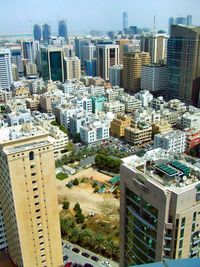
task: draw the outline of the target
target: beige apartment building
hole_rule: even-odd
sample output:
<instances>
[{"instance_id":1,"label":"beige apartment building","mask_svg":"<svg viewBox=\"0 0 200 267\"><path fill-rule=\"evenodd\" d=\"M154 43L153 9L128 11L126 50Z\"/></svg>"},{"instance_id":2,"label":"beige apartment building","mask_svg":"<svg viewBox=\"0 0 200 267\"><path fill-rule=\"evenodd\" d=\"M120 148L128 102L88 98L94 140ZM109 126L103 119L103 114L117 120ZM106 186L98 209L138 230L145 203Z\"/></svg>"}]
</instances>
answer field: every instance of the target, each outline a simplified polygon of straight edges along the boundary
<instances>
[{"instance_id":1,"label":"beige apartment building","mask_svg":"<svg viewBox=\"0 0 200 267\"><path fill-rule=\"evenodd\" d=\"M125 133L125 127L129 127L131 124L131 117L124 115L125 116L119 115L118 115L116 119L115 117L111 123L111 134L120 138L120 137L124 137Z\"/></svg>"},{"instance_id":2,"label":"beige apartment building","mask_svg":"<svg viewBox=\"0 0 200 267\"><path fill-rule=\"evenodd\" d=\"M131 126L125 128L125 138L130 144L135 145L139 145L143 143L151 141L152 137L152 128L149 123L143 122L139 122L137 125L131 124Z\"/></svg>"},{"instance_id":3,"label":"beige apartment building","mask_svg":"<svg viewBox=\"0 0 200 267\"><path fill-rule=\"evenodd\" d=\"M125 267L133 265L155 262L160 262L165 259L192 258L200 256L200 181L200 164L196 161L191 162L187 159L173 155L163 149L159 148L146 152L146 155L140 157L135 155L124 159L121 168L120 175L121 179L120 184L121 188L120 211L120 267Z\"/></svg>"},{"instance_id":4,"label":"beige apartment building","mask_svg":"<svg viewBox=\"0 0 200 267\"><path fill-rule=\"evenodd\" d=\"M0 196L5 226L8 245L8 250L13 260L18 267L59 267L63 266L60 228L59 223L58 200L56 191L55 172L55 167L53 151L53 146L48 140L48 132L38 127L31 128L31 126L25 126L9 127L0 131Z\"/></svg>"},{"instance_id":5,"label":"beige apartment building","mask_svg":"<svg viewBox=\"0 0 200 267\"><path fill-rule=\"evenodd\" d=\"M149 53L143 52L127 52L129 53L124 53L123 64L123 86L125 90L130 92L134 92L134 93L140 90L141 76L142 65L146 65L150 64L151 59Z\"/></svg>"},{"instance_id":6,"label":"beige apartment building","mask_svg":"<svg viewBox=\"0 0 200 267\"><path fill-rule=\"evenodd\" d=\"M77 57L73 57L69 58L65 58L66 70L66 75L67 79L80 79L81 77L81 62L79 58Z\"/></svg>"},{"instance_id":7,"label":"beige apartment building","mask_svg":"<svg viewBox=\"0 0 200 267\"><path fill-rule=\"evenodd\" d=\"M119 39L121 40L117 40L116 43L118 46L119 44L119 64L122 64L123 65L124 48L125 45L130 43L130 40L128 39Z\"/></svg>"}]
</instances>

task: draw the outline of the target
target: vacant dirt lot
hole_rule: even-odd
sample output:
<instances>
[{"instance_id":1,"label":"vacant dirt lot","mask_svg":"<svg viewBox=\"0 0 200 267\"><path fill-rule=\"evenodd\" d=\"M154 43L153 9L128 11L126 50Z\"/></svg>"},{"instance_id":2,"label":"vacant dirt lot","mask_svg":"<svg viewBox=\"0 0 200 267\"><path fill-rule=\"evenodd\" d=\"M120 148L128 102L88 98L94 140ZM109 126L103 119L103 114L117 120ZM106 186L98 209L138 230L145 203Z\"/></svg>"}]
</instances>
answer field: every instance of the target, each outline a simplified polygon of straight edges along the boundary
<instances>
[{"instance_id":1,"label":"vacant dirt lot","mask_svg":"<svg viewBox=\"0 0 200 267\"><path fill-rule=\"evenodd\" d=\"M56 179L59 199L63 199L66 198L70 203L70 208L71 210L78 201L84 214L86 215L90 212L94 212L98 216L99 214L101 218L107 221L114 220L119 220L119 199L114 198L114 195L110 193L106 193L102 194L94 193L94 189L92 188L91 184L87 183L81 183L77 186L74 186L70 189L64 185L69 182L72 178L80 178L85 177L89 178L93 177L94 180L103 181L107 182L110 178L109 176L105 175L93 170L91 167L78 173L62 181Z\"/></svg>"}]
</instances>

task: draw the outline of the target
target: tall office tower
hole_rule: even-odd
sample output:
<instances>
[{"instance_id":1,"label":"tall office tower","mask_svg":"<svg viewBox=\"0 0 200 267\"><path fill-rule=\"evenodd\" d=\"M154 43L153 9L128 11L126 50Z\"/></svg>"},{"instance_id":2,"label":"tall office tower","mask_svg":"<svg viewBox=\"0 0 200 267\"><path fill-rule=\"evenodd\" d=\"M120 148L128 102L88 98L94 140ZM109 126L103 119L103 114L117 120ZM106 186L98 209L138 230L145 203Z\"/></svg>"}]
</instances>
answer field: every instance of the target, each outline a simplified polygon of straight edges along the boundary
<instances>
[{"instance_id":1,"label":"tall office tower","mask_svg":"<svg viewBox=\"0 0 200 267\"><path fill-rule=\"evenodd\" d=\"M187 23L187 18L185 17L177 17L176 20L176 24L186 25Z\"/></svg>"},{"instance_id":2,"label":"tall office tower","mask_svg":"<svg viewBox=\"0 0 200 267\"><path fill-rule=\"evenodd\" d=\"M39 41L41 41L42 33L41 34L41 29L40 25L36 24L35 23L33 31L34 35L34 40Z\"/></svg>"},{"instance_id":3,"label":"tall office tower","mask_svg":"<svg viewBox=\"0 0 200 267\"><path fill-rule=\"evenodd\" d=\"M5 225L2 209L0 205L0 207L0 250L7 248L7 242L5 229Z\"/></svg>"},{"instance_id":4,"label":"tall office tower","mask_svg":"<svg viewBox=\"0 0 200 267\"><path fill-rule=\"evenodd\" d=\"M124 50L126 44L128 44L131 42L127 39L119 39L121 40L117 40L116 43L118 46L119 44L119 64L123 64L123 58L124 54L125 50L124 52L125 48Z\"/></svg>"},{"instance_id":5,"label":"tall office tower","mask_svg":"<svg viewBox=\"0 0 200 267\"><path fill-rule=\"evenodd\" d=\"M42 28L42 30L43 42L48 44L49 43L49 39L51 35L51 28L49 24L44 24Z\"/></svg>"},{"instance_id":6,"label":"tall office tower","mask_svg":"<svg viewBox=\"0 0 200 267\"><path fill-rule=\"evenodd\" d=\"M17 66L18 74L19 76L23 76L23 71L24 73L23 66L22 58L21 47L19 46L14 46L9 48L12 50L10 50L11 52L11 62Z\"/></svg>"},{"instance_id":7,"label":"tall office tower","mask_svg":"<svg viewBox=\"0 0 200 267\"><path fill-rule=\"evenodd\" d=\"M89 60L85 60L84 63L85 72L86 76L90 76L95 77L97 76L97 62L96 57L95 59Z\"/></svg>"},{"instance_id":8,"label":"tall office tower","mask_svg":"<svg viewBox=\"0 0 200 267\"><path fill-rule=\"evenodd\" d=\"M171 35L168 42L167 62L168 68L168 97L172 96L174 98L178 98L182 100L197 106L199 105L200 79L200 27L196 27L177 25L172 25Z\"/></svg>"},{"instance_id":9,"label":"tall office tower","mask_svg":"<svg viewBox=\"0 0 200 267\"><path fill-rule=\"evenodd\" d=\"M171 32L171 25L177 24L176 23L175 18L174 17L170 17L169 19L168 26L168 32L169 36Z\"/></svg>"},{"instance_id":10,"label":"tall office tower","mask_svg":"<svg viewBox=\"0 0 200 267\"><path fill-rule=\"evenodd\" d=\"M92 59L96 58L96 46L94 44L90 43L86 44L88 45L83 45L83 60L87 60L91 61Z\"/></svg>"},{"instance_id":11,"label":"tall office tower","mask_svg":"<svg viewBox=\"0 0 200 267\"><path fill-rule=\"evenodd\" d=\"M123 12L123 30L126 31L124 30L128 29L128 13L127 12Z\"/></svg>"},{"instance_id":12,"label":"tall office tower","mask_svg":"<svg viewBox=\"0 0 200 267\"><path fill-rule=\"evenodd\" d=\"M27 59L29 63L34 64L34 50L33 41L22 41L22 50L24 59Z\"/></svg>"},{"instance_id":13,"label":"tall office tower","mask_svg":"<svg viewBox=\"0 0 200 267\"><path fill-rule=\"evenodd\" d=\"M151 59L149 53L145 52L129 52L131 53L126 53L124 54L123 63L123 86L126 91L132 92L136 92L141 89L140 88L141 75L142 65L150 64Z\"/></svg>"},{"instance_id":14,"label":"tall office tower","mask_svg":"<svg viewBox=\"0 0 200 267\"><path fill-rule=\"evenodd\" d=\"M58 36L60 37L64 37L66 41L67 39L68 33L67 29L67 25L65 20L62 20L58 21Z\"/></svg>"},{"instance_id":15,"label":"tall office tower","mask_svg":"<svg viewBox=\"0 0 200 267\"><path fill-rule=\"evenodd\" d=\"M63 48L64 53L64 57L74 57L75 55L74 48L72 44L66 44L68 45L64 45Z\"/></svg>"},{"instance_id":16,"label":"tall office tower","mask_svg":"<svg viewBox=\"0 0 200 267\"><path fill-rule=\"evenodd\" d=\"M66 70L66 75L67 79L80 79L81 75L81 63L79 58L78 57L75 57L71 58L65 58Z\"/></svg>"},{"instance_id":17,"label":"tall office tower","mask_svg":"<svg viewBox=\"0 0 200 267\"><path fill-rule=\"evenodd\" d=\"M113 86L118 86L122 87L123 85L122 81L123 65L115 65L109 68L109 81L112 85Z\"/></svg>"},{"instance_id":18,"label":"tall office tower","mask_svg":"<svg viewBox=\"0 0 200 267\"><path fill-rule=\"evenodd\" d=\"M97 75L105 79L105 80L109 80L109 69L110 67L115 65L119 65L119 45L107 44L99 44L101 45L97 45Z\"/></svg>"},{"instance_id":19,"label":"tall office tower","mask_svg":"<svg viewBox=\"0 0 200 267\"><path fill-rule=\"evenodd\" d=\"M76 56L80 58L81 60L81 64L85 63L84 62L83 53L83 46L87 45L91 42L90 41L89 39L79 38L76 37L75 40L75 52Z\"/></svg>"},{"instance_id":20,"label":"tall office tower","mask_svg":"<svg viewBox=\"0 0 200 267\"><path fill-rule=\"evenodd\" d=\"M144 156L140 157L135 155L124 159L121 167L120 176L121 177L120 184L120 214L121 218L120 223L120 267L128 266L153 262L159 262L165 259L172 259L194 257L199 257L200 250L198 245L200 241L200 226L199 228L200 217L199 210L200 206L199 202L200 196L200 170L196 161L192 162L172 154L163 149L159 148L147 152Z\"/></svg>"},{"instance_id":21,"label":"tall office tower","mask_svg":"<svg viewBox=\"0 0 200 267\"><path fill-rule=\"evenodd\" d=\"M42 129L35 127L30 128L26 125L20 129L15 127L4 129L0 131L0 181L0 194L9 252L13 260L17 266L22 267L38 266L39 267L59 267L63 266L60 229L59 222L58 202L56 190L55 175L55 168L53 146L48 139L48 133Z\"/></svg>"},{"instance_id":22,"label":"tall office tower","mask_svg":"<svg viewBox=\"0 0 200 267\"><path fill-rule=\"evenodd\" d=\"M192 15L188 15L186 19L187 19L187 25L190 26L192 25Z\"/></svg>"},{"instance_id":23,"label":"tall office tower","mask_svg":"<svg viewBox=\"0 0 200 267\"><path fill-rule=\"evenodd\" d=\"M63 48L61 47L53 47L49 46L48 48L45 47L41 48L41 62L42 76L44 80L48 80L59 81L64 82L65 78L64 69L64 63Z\"/></svg>"},{"instance_id":24,"label":"tall office tower","mask_svg":"<svg viewBox=\"0 0 200 267\"><path fill-rule=\"evenodd\" d=\"M140 46L140 50L145 52L149 52L151 57L151 63L165 63L166 61L167 40L168 38L166 34L153 34L149 35L142 35L140 41L141 39Z\"/></svg>"},{"instance_id":25,"label":"tall office tower","mask_svg":"<svg viewBox=\"0 0 200 267\"><path fill-rule=\"evenodd\" d=\"M11 86L13 82L12 66L11 61L11 56L10 49L2 49L4 48L0 49L0 89L10 90Z\"/></svg>"}]
</instances>

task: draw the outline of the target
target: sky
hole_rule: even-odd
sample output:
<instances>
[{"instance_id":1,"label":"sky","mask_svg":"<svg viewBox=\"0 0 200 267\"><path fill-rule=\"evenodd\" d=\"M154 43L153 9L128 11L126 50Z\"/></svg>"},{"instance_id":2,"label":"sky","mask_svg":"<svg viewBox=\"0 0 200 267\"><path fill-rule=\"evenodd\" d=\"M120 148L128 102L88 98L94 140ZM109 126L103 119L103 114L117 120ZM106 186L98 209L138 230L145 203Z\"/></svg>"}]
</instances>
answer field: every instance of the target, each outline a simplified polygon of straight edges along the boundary
<instances>
[{"instance_id":1,"label":"sky","mask_svg":"<svg viewBox=\"0 0 200 267\"><path fill-rule=\"evenodd\" d=\"M136 25L140 27L146 27L153 28L153 18L156 14L156 30L164 29L167 30L168 18L172 16L185 16L189 14L193 15L193 24L200 25L200 0L0 0L0 35L5 34L19 34L32 33L32 28L35 23L42 24L46 22L51 24L52 32L57 32L57 19L67 19L69 33L73 34L82 33L89 33L90 31L95 29L105 31L122 29L122 12L127 10L129 25Z\"/></svg>"}]
</instances>

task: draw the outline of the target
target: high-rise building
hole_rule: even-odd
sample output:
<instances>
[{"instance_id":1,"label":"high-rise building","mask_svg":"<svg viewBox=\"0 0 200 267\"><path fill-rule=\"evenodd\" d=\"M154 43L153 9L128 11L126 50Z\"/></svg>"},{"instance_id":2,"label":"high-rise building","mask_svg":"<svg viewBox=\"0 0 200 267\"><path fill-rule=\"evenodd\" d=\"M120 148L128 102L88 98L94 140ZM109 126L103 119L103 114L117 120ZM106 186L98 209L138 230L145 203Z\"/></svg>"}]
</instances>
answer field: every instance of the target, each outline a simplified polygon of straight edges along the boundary
<instances>
[{"instance_id":1,"label":"high-rise building","mask_svg":"<svg viewBox=\"0 0 200 267\"><path fill-rule=\"evenodd\" d=\"M145 52L149 52L149 53L151 57L151 63L165 63L166 59L167 44L167 40L168 38L166 34L153 34L149 35L142 35L141 38L140 46L140 50Z\"/></svg>"},{"instance_id":2,"label":"high-rise building","mask_svg":"<svg viewBox=\"0 0 200 267\"><path fill-rule=\"evenodd\" d=\"M177 17L176 20L176 24L186 25L187 21L187 18L185 17Z\"/></svg>"},{"instance_id":3,"label":"high-rise building","mask_svg":"<svg viewBox=\"0 0 200 267\"><path fill-rule=\"evenodd\" d=\"M22 58L21 47L19 46L14 46L9 48L12 50L10 50L11 52L11 62L17 66L17 69L19 76L23 76L23 71L24 73L23 66Z\"/></svg>"},{"instance_id":4,"label":"high-rise building","mask_svg":"<svg viewBox=\"0 0 200 267\"><path fill-rule=\"evenodd\" d=\"M36 64L26 64L25 66L25 70L26 76L37 75L37 68Z\"/></svg>"},{"instance_id":5,"label":"high-rise building","mask_svg":"<svg viewBox=\"0 0 200 267\"><path fill-rule=\"evenodd\" d=\"M34 40L39 41L41 41L42 34L40 25L36 24L34 26L33 32L34 36Z\"/></svg>"},{"instance_id":6,"label":"high-rise building","mask_svg":"<svg viewBox=\"0 0 200 267\"><path fill-rule=\"evenodd\" d=\"M49 39L51 35L51 28L49 24L44 24L42 28L42 30L43 42L48 44L49 43Z\"/></svg>"},{"instance_id":7,"label":"high-rise building","mask_svg":"<svg viewBox=\"0 0 200 267\"><path fill-rule=\"evenodd\" d=\"M28 41L28 40L26 41L22 41L22 50L24 59L27 59L28 61L28 63L34 64L34 50L33 41Z\"/></svg>"},{"instance_id":8,"label":"high-rise building","mask_svg":"<svg viewBox=\"0 0 200 267\"><path fill-rule=\"evenodd\" d=\"M139 91L140 87L141 75L142 65L150 64L150 60L151 60L149 53L145 52L132 52L130 53L126 53L124 54L123 65L123 85L124 89L131 92L135 92Z\"/></svg>"},{"instance_id":9,"label":"high-rise building","mask_svg":"<svg viewBox=\"0 0 200 267\"><path fill-rule=\"evenodd\" d=\"M126 31L124 30L128 29L128 13L127 12L123 12L123 30Z\"/></svg>"},{"instance_id":10,"label":"high-rise building","mask_svg":"<svg viewBox=\"0 0 200 267\"><path fill-rule=\"evenodd\" d=\"M66 41L67 39L68 33L67 29L67 25L65 20L62 20L58 21L58 36L60 37L64 37Z\"/></svg>"},{"instance_id":11,"label":"high-rise building","mask_svg":"<svg viewBox=\"0 0 200 267\"><path fill-rule=\"evenodd\" d=\"M197 107L199 103L200 79L200 66L199 68L200 60L200 27L176 25L172 25L171 30L171 35L168 42L167 62L168 68L168 96L172 96L174 98L178 98L189 103L191 103Z\"/></svg>"},{"instance_id":12,"label":"high-rise building","mask_svg":"<svg viewBox=\"0 0 200 267\"><path fill-rule=\"evenodd\" d=\"M81 60L81 64L85 63L84 62L83 52L83 48L84 46L89 44L90 42L90 40L82 38L83 37L78 38L80 37L76 37L75 40L75 52L76 56L80 58Z\"/></svg>"},{"instance_id":13,"label":"high-rise building","mask_svg":"<svg viewBox=\"0 0 200 267\"><path fill-rule=\"evenodd\" d=\"M158 92L164 91L165 93L167 81L167 66L165 65L155 64L151 64L149 65L144 65L142 66L141 79L141 89L143 90L147 90L151 92L155 92L160 91Z\"/></svg>"},{"instance_id":14,"label":"high-rise building","mask_svg":"<svg viewBox=\"0 0 200 267\"><path fill-rule=\"evenodd\" d=\"M109 80L109 67L116 65L119 65L119 47L118 45L108 44L101 44L97 45L97 75L105 79L105 80Z\"/></svg>"},{"instance_id":15,"label":"high-rise building","mask_svg":"<svg viewBox=\"0 0 200 267\"><path fill-rule=\"evenodd\" d=\"M122 79L123 65L115 65L109 68L109 81L112 85L113 86L122 86Z\"/></svg>"},{"instance_id":16,"label":"high-rise building","mask_svg":"<svg viewBox=\"0 0 200 267\"><path fill-rule=\"evenodd\" d=\"M190 26L192 25L192 15L188 15L186 19L187 19L187 25Z\"/></svg>"},{"instance_id":17,"label":"high-rise building","mask_svg":"<svg viewBox=\"0 0 200 267\"><path fill-rule=\"evenodd\" d=\"M86 44L88 45L83 45L83 60L87 60L91 61L92 59L96 58L96 46L94 44L90 43Z\"/></svg>"},{"instance_id":18,"label":"high-rise building","mask_svg":"<svg viewBox=\"0 0 200 267\"><path fill-rule=\"evenodd\" d=\"M45 47L41 48L41 58L42 76L44 80L46 80L59 81L64 82L65 78L64 69L64 63L63 48L61 47L54 47L50 46L47 48Z\"/></svg>"},{"instance_id":19,"label":"high-rise building","mask_svg":"<svg viewBox=\"0 0 200 267\"><path fill-rule=\"evenodd\" d=\"M119 44L119 64L122 64L123 66L123 58L125 50L125 45L130 43L131 42L127 39L119 39L121 40L117 40L116 43L118 46Z\"/></svg>"},{"instance_id":20,"label":"high-rise building","mask_svg":"<svg viewBox=\"0 0 200 267\"><path fill-rule=\"evenodd\" d=\"M97 76L97 60L95 59L91 59L93 60L85 60L84 62L85 72L86 76L90 76L95 77Z\"/></svg>"},{"instance_id":21,"label":"high-rise building","mask_svg":"<svg viewBox=\"0 0 200 267\"><path fill-rule=\"evenodd\" d=\"M80 79L81 75L81 63L79 58L77 57L74 57L70 58L65 58L66 70L66 78L69 79Z\"/></svg>"},{"instance_id":22,"label":"high-rise building","mask_svg":"<svg viewBox=\"0 0 200 267\"><path fill-rule=\"evenodd\" d=\"M121 218L120 223L120 267L135 265L153 262L160 262L164 259L190 258L199 257L200 251L198 245L200 238L199 222L200 218L199 212L200 186L200 170L196 161L192 162L176 155L172 154L164 149L158 148L147 152L144 156L133 156L123 159L120 174L121 179L120 182L120 214Z\"/></svg>"},{"instance_id":23,"label":"high-rise building","mask_svg":"<svg viewBox=\"0 0 200 267\"><path fill-rule=\"evenodd\" d=\"M13 82L12 65L11 60L11 56L10 49L0 49L0 89L10 90L11 86Z\"/></svg>"},{"instance_id":24,"label":"high-rise building","mask_svg":"<svg viewBox=\"0 0 200 267\"><path fill-rule=\"evenodd\" d=\"M56 190L53 145L48 139L48 133L42 129L35 127L30 128L27 126L18 126L1 130L0 137L0 156L0 195L8 245L8 250L15 264L20 267L38 266L42 267L46 266L59 267L63 266L60 229L59 222L58 202Z\"/></svg>"}]
</instances>

